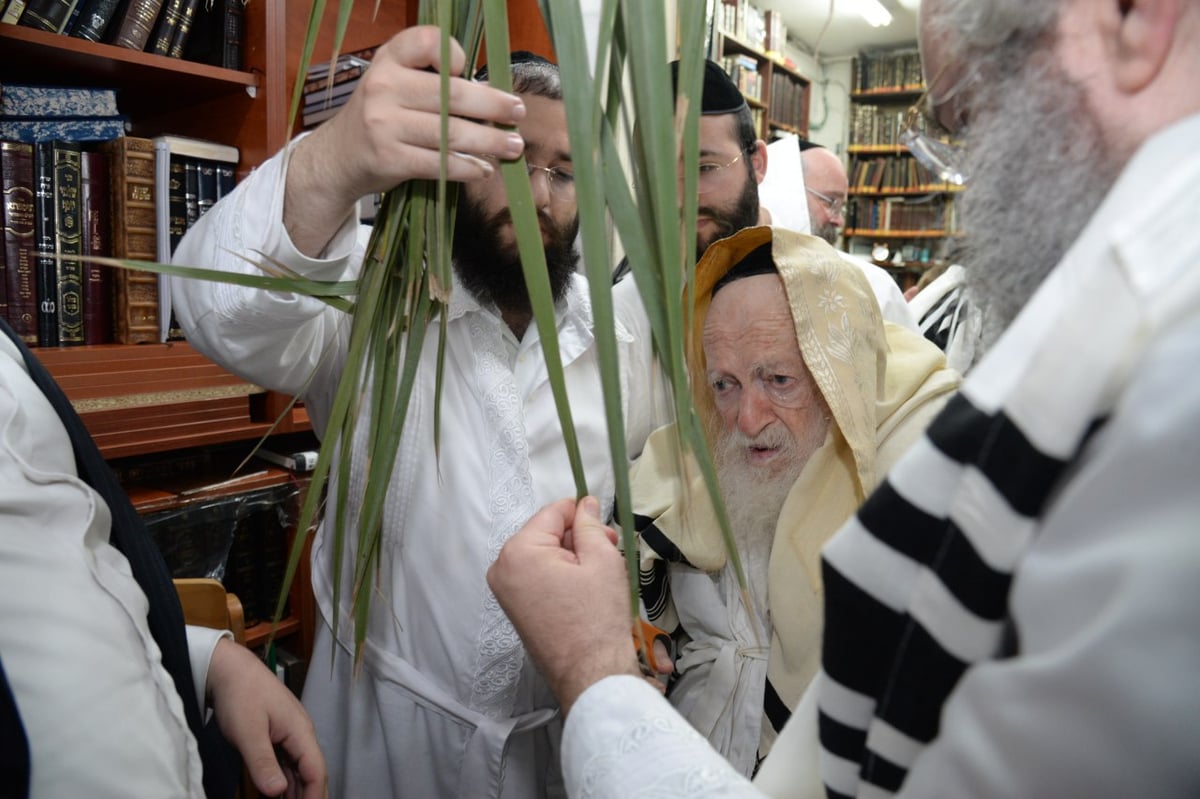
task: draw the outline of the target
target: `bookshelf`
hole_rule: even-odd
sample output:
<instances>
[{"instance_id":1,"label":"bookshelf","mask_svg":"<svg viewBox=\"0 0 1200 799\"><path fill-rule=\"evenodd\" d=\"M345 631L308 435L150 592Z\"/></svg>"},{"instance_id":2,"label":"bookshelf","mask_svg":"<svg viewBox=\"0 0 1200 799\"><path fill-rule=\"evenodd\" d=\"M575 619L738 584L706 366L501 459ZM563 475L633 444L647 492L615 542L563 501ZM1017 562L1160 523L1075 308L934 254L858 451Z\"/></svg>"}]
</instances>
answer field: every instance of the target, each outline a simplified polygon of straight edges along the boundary
<instances>
[{"instance_id":1,"label":"bookshelf","mask_svg":"<svg viewBox=\"0 0 1200 799\"><path fill-rule=\"evenodd\" d=\"M256 468L229 483L234 465L269 431L281 452L316 446L304 407L290 407L290 399L241 380L212 363L182 340L163 343L39 348L36 354L62 386L107 460L113 465L139 511L148 514L186 505L199 497L219 499L224 491L253 491L296 481L298 476L278 468ZM0 25L0 82L117 89L119 111L130 118L132 136L151 138L163 134L176 134L233 145L239 149L239 179L284 146L294 131L287 116L308 23L308 7L282 0L256 0L244 6L243 70L231 70L13 25ZM357 50L382 43L399 30L416 23L417 3L410 0L388 0L378 6L361 0L355 4L341 50ZM274 630L274 636L306 658L310 654L315 611L305 555L290 594L290 612ZM535 0L509 0L510 34L513 47L553 55ZM312 59L319 62L331 53L337 3L328 4ZM265 622L247 628L248 646L265 644L274 626ZM232 448L240 453L232 462L212 455ZM182 471L167 481L165 473L175 467ZM156 480L139 479L150 468Z\"/></svg>"},{"instance_id":2,"label":"bookshelf","mask_svg":"<svg viewBox=\"0 0 1200 799\"><path fill-rule=\"evenodd\" d=\"M724 67L742 91L754 116L756 127L764 140L769 141L778 134L791 133L807 138L808 130L810 81L784 64L780 58L772 55L737 35L718 26L714 35L714 59Z\"/></svg>"},{"instance_id":3,"label":"bookshelf","mask_svg":"<svg viewBox=\"0 0 1200 799\"><path fill-rule=\"evenodd\" d=\"M130 135L150 138L167 132L235 145L239 150L238 174L244 175L287 142L288 43L284 0L258 0L245 6L244 70L226 69L13 25L0 25L0 82L116 88L119 110L130 118ZM127 345L111 344L37 349L37 354L62 387L105 456L121 476L141 463L188 464L196 455L224 446L250 447L265 434L312 436L304 407L289 407L289 398L269 393L219 368L181 340L164 343ZM306 570L291 589L289 614L274 631L277 640L307 658L311 646L314 608ZM218 498L221 492L197 488L171 499L162 488L122 481L139 511L147 514L168 504ZM201 487L228 480L233 467L224 463L192 468L189 478ZM235 487L248 492L294 479L289 473L276 469L258 472ZM247 642L252 648L266 643L274 625L262 621L248 629Z\"/></svg>"},{"instance_id":4,"label":"bookshelf","mask_svg":"<svg viewBox=\"0 0 1200 799\"><path fill-rule=\"evenodd\" d=\"M860 53L853 62L849 140L849 196L844 233L847 248L867 251L876 263L893 269L899 267L910 276L943 259L952 238L958 234L954 197L959 188L943 182L920 165L899 141L909 107L920 98L924 90L918 51L914 48Z\"/></svg>"}]
</instances>

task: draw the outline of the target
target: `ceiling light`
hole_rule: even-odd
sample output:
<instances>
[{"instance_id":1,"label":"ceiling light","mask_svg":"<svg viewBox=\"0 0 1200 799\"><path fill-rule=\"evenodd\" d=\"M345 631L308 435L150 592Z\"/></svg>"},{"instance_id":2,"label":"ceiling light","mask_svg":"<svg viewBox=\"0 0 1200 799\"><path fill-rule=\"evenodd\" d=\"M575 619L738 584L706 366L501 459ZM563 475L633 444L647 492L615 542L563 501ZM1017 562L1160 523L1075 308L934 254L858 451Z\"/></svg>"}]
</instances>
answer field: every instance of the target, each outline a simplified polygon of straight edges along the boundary
<instances>
[{"instance_id":1,"label":"ceiling light","mask_svg":"<svg viewBox=\"0 0 1200 799\"><path fill-rule=\"evenodd\" d=\"M892 18L891 13L877 0L855 0L851 5L872 27L884 27L890 25Z\"/></svg>"},{"instance_id":2,"label":"ceiling light","mask_svg":"<svg viewBox=\"0 0 1200 799\"><path fill-rule=\"evenodd\" d=\"M898 0L899 4L912 13L917 13L921 4L921 0Z\"/></svg>"}]
</instances>

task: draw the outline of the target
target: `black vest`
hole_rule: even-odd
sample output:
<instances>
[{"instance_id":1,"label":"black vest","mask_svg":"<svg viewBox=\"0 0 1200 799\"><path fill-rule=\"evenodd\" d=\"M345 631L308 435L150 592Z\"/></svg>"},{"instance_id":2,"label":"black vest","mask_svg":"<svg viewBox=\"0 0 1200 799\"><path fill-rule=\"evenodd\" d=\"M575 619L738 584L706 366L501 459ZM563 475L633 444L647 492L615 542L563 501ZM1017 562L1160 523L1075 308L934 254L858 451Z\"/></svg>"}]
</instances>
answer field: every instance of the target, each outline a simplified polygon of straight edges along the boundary
<instances>
[{"instance_id":1,"label":"black vest","mask_svg":"<svg viewBox=\"0 0 1200 799\"><path fill-rule=\"evenodd\" d=\"M240 763L213 723L205 727L192 676L182 609L167 566L141 519L68 400L49 373L4 320L0 318L0 331L14 341L21 352L30 376L58 414L72 442L78 475L103 498L110 510L112 521L110 541L128 560L134 577L149 601L148 626L161 651L163 665L171 676L184 706L187 723L198 743L204 767L205 792L210 798L231 797L236 787ZM10 794L7 787L1 788L0 798L24 796L28 793L28 745L18 746L14 743L13 752L0 751L0 774L4 785L25 786ZM19 716L6 679L0 666L0 734L3 738L2 750L8 750L10 730L16 730L22 745L25 740Z\"/></svg>"}]
</instances>

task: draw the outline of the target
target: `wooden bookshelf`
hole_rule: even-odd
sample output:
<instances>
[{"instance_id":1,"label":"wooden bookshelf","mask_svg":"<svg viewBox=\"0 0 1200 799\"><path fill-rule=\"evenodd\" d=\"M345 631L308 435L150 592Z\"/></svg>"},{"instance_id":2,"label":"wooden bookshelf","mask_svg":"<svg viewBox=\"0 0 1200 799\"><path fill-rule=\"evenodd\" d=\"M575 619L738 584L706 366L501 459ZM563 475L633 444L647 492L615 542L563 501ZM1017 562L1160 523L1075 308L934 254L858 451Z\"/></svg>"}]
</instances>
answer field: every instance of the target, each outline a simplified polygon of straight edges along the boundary
<instances>
[{"instance_id":1,"label":"wooden bookshelf","mask_svg":"<svg viewBox=\"0 0 1200 799\"><path fill-rule=\"evenodd\" d=\"M908 110L923 95L924 87L915 43L911 46L894 50L859 53L852 66L848 152L850 187L844 237L849 249L856 239L888 243L891 248L919 251L926 255L940 252L944 241L958 234L953 207L953 195L959 188L938 181L937 177L918 167L910 152L899 141ZM929 218L911 216L899 226L870 224L877 219L887 218L879 209L882 202L895 202L927 209Z\"/></svg>"},{"instance_id":2,"label":"wooden bookshelf","mask_svg":"<svg viewBox=\"0 0 1200 799\"><path fill-rule=\"evenodd\" d=\"M809 119L810 81L783 63L780 59L761 50L730 32L719 29L715 33L717 59L733 56L746 56L755 63L760 83L759 95L755 97L747 95L746 99L751 108L759 110L759 132L762 138L769 141L773 132L791 133L807 138Z\"/></svg>"}]
</instances>

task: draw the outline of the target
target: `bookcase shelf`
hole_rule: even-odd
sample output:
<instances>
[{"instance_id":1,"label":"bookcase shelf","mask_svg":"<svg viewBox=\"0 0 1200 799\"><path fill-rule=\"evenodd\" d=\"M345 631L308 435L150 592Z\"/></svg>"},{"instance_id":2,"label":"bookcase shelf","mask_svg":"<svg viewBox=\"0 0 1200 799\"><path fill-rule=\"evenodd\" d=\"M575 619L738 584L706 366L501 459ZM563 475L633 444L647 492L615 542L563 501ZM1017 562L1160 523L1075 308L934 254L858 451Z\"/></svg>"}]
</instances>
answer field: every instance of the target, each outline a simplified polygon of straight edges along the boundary
<instances>
[{"instance_id":1,"label":"bookcase shelf","mask_svg":"<svg viewBox=\"0 0 1200 799\"><path fill-rule=\"evenodd\" d=\"M718 62L724 58L741 56L753 60L758 75L759 95L755 97L748 93L746 85L741 87L748 103L754 112L760 136L769 141L775 132L792 133L807 138L809 114L810 82L775 57L755 47L728 31L718 28L715 33L716 39L714 51Z\"/></svg>"},{"instance_id":2,"label":"bookcase shelf","mask_svg":"<svg viewBox=\"0 0 1200 799\"><path fill-rule=\"evenodd\" d=\"M945 258L946 243L958 235L954 205L956 188L941 182L938 177L923 169L899 140L910 107L925 91L915 44L911 47L859 53L852 66L850 135L848 144L850 188L845 237L848 248L882 246L887 252L886 262L898 254L906 264L930 264Z\"/></svg>"}]
</instances>

